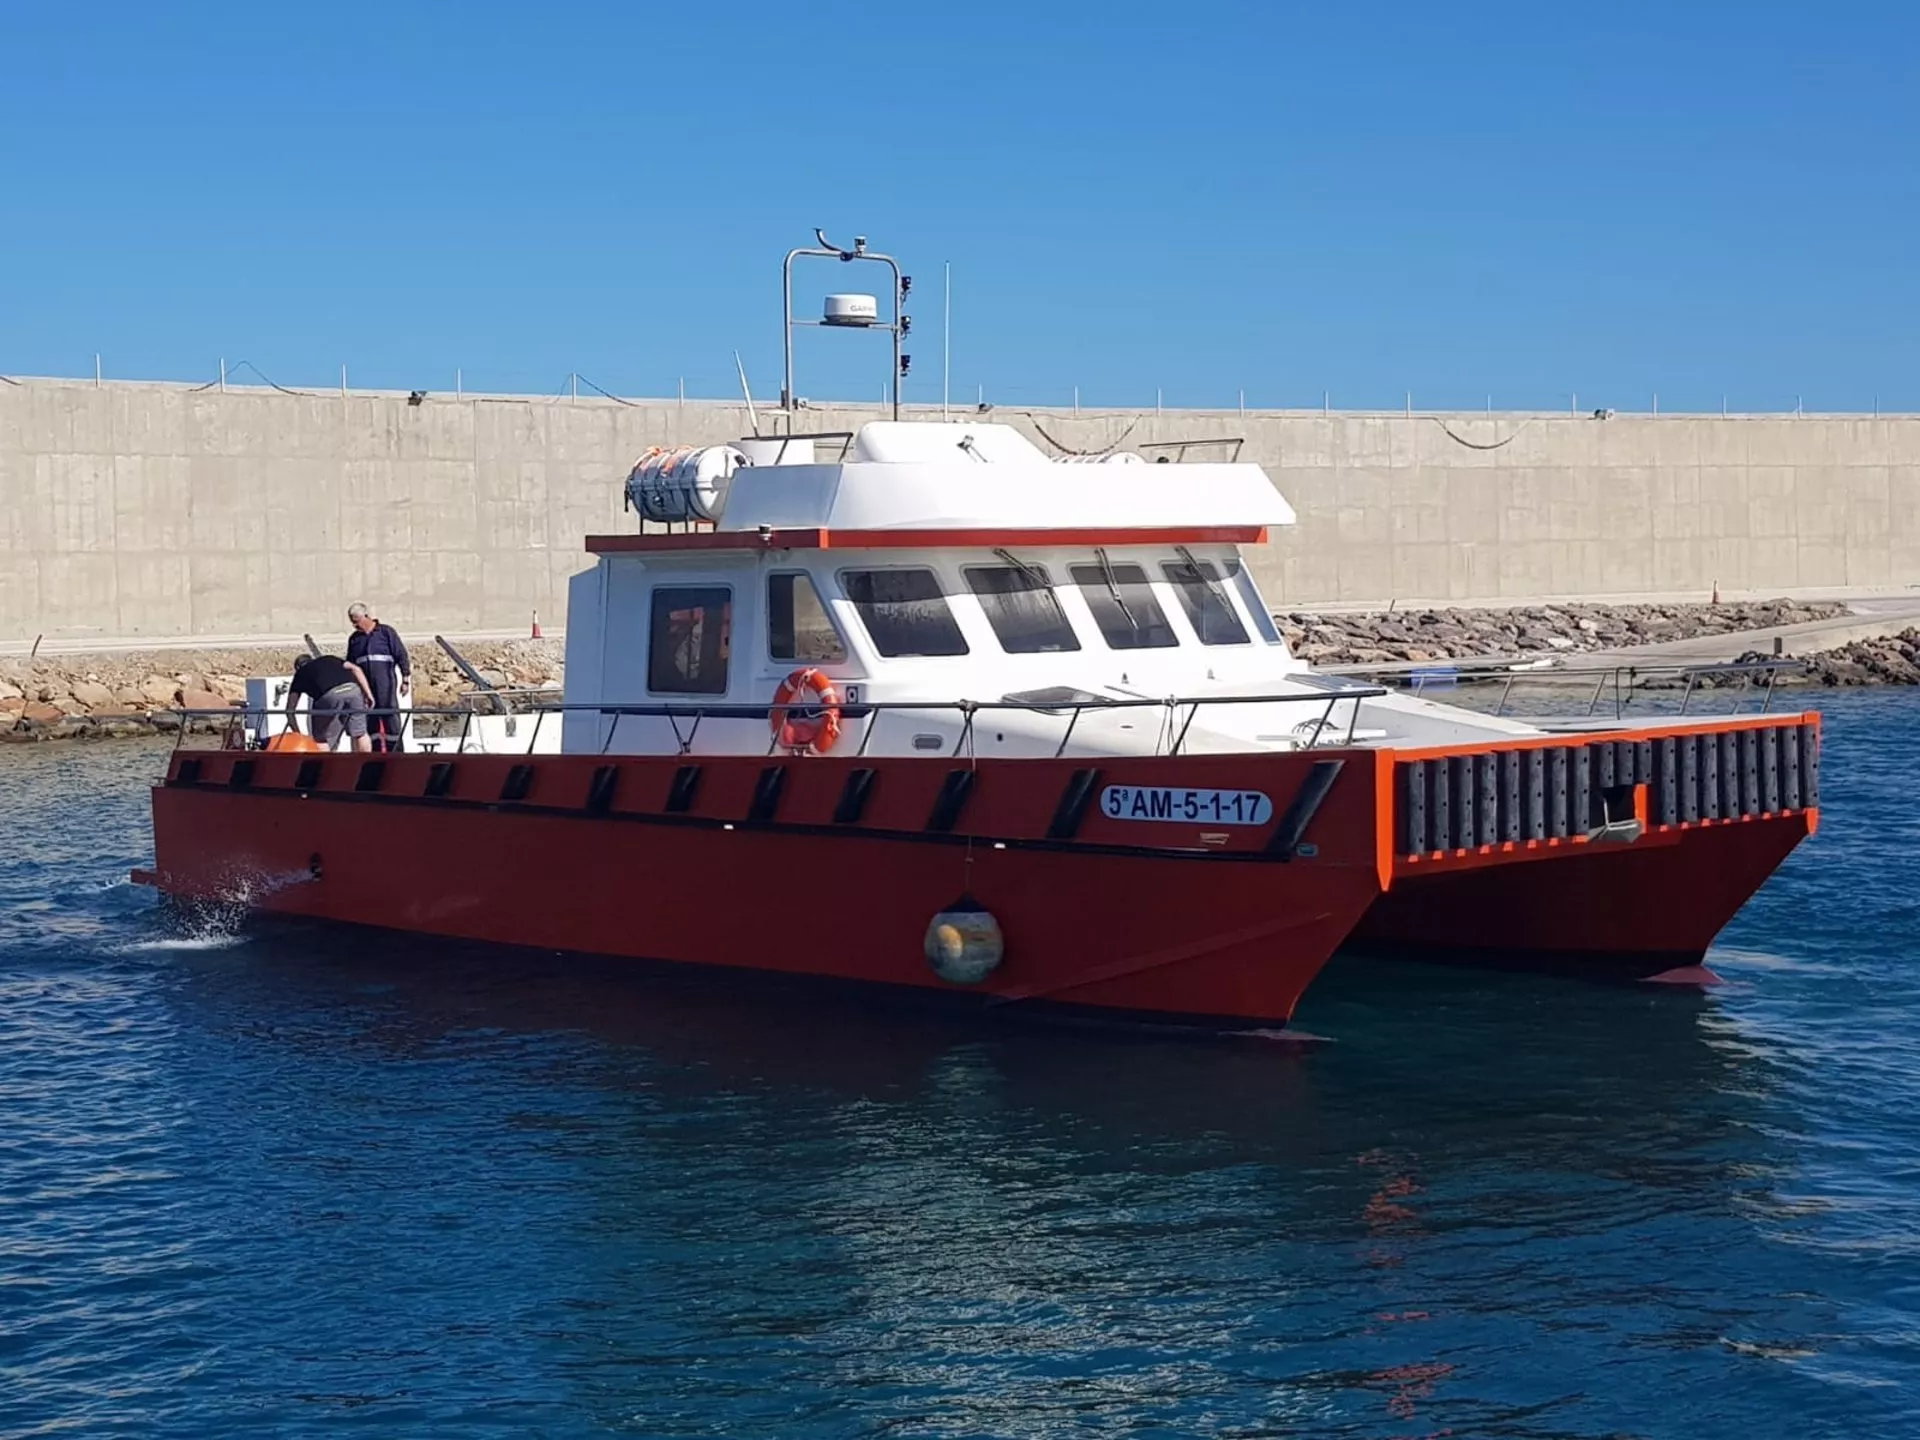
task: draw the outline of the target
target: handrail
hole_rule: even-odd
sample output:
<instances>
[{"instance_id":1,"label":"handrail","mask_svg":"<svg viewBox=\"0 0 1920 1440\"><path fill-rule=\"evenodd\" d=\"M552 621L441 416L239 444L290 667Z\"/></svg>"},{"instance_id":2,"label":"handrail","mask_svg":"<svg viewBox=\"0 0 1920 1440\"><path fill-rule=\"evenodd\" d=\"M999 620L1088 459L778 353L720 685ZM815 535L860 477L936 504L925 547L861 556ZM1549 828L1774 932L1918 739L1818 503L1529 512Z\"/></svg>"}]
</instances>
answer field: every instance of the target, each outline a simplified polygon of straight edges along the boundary
<instances>
[{"instance_id":1,"label":"handrail","mask_svg":"<svg viewBox=\"0 0 1920 1440\"><path fill-rule=\"evenodd\" d=\"M971 738L974 716L983 713L1018 712L1069 716L1056 755L1063 754L1083 711L1163 709L1171 720L1180 707L1190 707L1167 753L1179 754L1201 706L1261 704L1317 704L1322 708L1308 746L1315 745L1333 722L1334 708L1343 702L1382 697L1390 693L1384 686L1356 686L1339 690L1296 693L1151 698L1089 696L1085 699L880 701L840 706L842 717L857 719L892 712L952 712L962 716L962 731L954 753ZM579 713L614 717L601 751L609 751L620 721L626 718L663 718L672 722L679 753L689 753L701 722L710 719L768 720L775 715L817 708L804 705L570 702L560 701L533 707L537 729L548 713ZM172 707L166 712L182 719L175 744L177 750L193 719L221 719L243 728L248 720L285 712L236 703L218 710ZM408 726L421 717L457 717L469 725L476 712L471 707L368 708L363 714L398 719L397 738L404 742ZM1357 703L1347 725L1347 742L1351 744L1359 718ZM858 752L864 754L873 729L869 725ZM684 718L693 722L683 735L678 722Z\"/></svg>"},{"instance_id":2,"label":"handrail","mask_svg":"<svg viewBox=\"0 0 1920 1440\"><path fill-rule=\"evenodd\" d=\"M1515 685L1521 681L1550 682L1555 680L1597 678L1585 714L1594 715L1611 681L1616 719L1622 719L1634 690L1664 677L1685 681L1680 713L1685 714L1701 678L1740 676L1748 680L1744 690L1751 690L1758 675L1767 677L1760 713L1769 712L1778 675L1806 673L1808 662L1785 656L1725 662L1617 662L1611 665L1580 665L1540 664L1512 659L1470 657L1455 661L1396 662L1330 667L1326 671L1345 675L1398 676L1412 680L1411 691L1417 696L1438 672L1446 672L1455 683L1505 682L1495 716L1503 716Z\"/></svg>"}]
</instances>

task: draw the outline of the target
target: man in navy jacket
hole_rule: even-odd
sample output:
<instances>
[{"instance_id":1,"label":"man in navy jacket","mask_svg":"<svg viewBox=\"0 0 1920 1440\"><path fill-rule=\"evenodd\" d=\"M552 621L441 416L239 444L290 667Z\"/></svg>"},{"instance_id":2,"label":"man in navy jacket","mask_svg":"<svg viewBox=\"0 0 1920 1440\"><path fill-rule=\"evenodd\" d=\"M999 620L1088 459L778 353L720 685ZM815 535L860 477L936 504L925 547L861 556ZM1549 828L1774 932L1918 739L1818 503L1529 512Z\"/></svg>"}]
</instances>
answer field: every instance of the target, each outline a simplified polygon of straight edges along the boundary
<instances>
[{"instance_id":1,"label":"man in navy jacket","mask_svg":"<svg viewBox=\"0 0 1920 1440\"><path fill-rule=\"evenodd\" d=\"M350 606L348 616L352 629L347 642L346 659L365 672L374 696L369 724L373 750L393 752L403 749L402 729L397 710L400 698L411 691L411 664L404 642L392 627L379 621L364 602Z\"/></svg>"}]
</instances>

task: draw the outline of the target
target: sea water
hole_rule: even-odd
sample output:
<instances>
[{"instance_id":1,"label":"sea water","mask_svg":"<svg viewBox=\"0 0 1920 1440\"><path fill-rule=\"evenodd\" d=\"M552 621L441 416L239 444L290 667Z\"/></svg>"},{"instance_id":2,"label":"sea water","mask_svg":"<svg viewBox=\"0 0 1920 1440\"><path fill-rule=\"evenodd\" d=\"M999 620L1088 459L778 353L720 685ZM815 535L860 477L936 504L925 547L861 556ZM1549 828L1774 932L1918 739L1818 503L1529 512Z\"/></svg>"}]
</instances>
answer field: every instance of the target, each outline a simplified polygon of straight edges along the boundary
<instances>
[{"instance_id":1,"label":"sea water","mask_svg":"<svg viewBox=\"0 0 1920 1440\"><path fill-rule=\"evenodd\" d=\"M318 929L174 928L124 874L150 857L145 791L164 754L143 744L0 751L0 1435L755 1436L1197 1435L1723 1437L1920 1434L1920 702L1904 693L1829 696L1823 826L1728 930L1711 961L1728 983L1708 993L1336 960L1297 1017L1323 1044L1206 1043L874 1013L758 990L728 996L610 965ZM644 877L617 886L644 924Z\"/></svg>"}]
</instances>

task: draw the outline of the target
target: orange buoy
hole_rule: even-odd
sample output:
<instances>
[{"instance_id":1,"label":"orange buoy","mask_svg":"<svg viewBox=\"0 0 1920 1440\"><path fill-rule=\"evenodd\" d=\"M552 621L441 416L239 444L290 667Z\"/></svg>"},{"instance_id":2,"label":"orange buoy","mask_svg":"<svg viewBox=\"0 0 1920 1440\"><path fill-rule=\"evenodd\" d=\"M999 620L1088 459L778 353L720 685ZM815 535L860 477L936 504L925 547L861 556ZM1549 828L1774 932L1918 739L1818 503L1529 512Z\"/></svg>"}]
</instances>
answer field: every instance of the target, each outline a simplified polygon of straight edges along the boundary
<instances>
[{"instance_id":1,"label":"orange buoy","mask_svg":"<svg viewBox=\"0 0 1920 1440\"><path fill-rule=\"evenodd\" d=\"M265 749L271 752L294 753L326 753L328 747L317 740L297 730L288 729L273 737L267 742Z\"/></svg>"},{"instance_id":2,"label":"orange buoy","mask_svg":"<svg viewBox=\"0 0 1920 1440\"><path fill-rule=\"evenodd\" d=\"M780 746L795 752L825 753L837 742L841 727L838 695L829 678L813 667L803 667L790 673L776 690L769 716L770 726ZM804 693L812 696L811 703L795 701Z\"/></svg>"}]
</instances>

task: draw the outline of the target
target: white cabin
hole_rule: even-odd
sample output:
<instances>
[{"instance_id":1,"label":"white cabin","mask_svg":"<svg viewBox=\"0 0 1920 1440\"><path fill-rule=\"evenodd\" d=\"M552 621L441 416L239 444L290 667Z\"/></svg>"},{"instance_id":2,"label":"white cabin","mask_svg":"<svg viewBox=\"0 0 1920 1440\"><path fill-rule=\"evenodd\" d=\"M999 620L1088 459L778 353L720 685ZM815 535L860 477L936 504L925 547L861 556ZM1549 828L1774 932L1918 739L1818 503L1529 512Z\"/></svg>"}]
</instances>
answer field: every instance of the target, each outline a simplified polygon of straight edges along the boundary
<instances>
[{"instance_id":1,"label":"white cabin","mask_svg":"<svg viewBox=\"0 0 1920 1440\"><path fill-rule=\"evenodd\" d=\"M563 750L571 753L764 754L779 748L767 711L784 679L809 667L830 679L843 709L837 752L869 754L1085 755L1258 750L1383 741L1443 743L1536 729L1317 673L1290 654L1238 550L1295 517L1264 471L1254 463L1146 463L1133 455L1084 464L1050 459L1011 426L973 422L869 422L830 464L804 436L648 455L635 468L627 493L646 517L687 521L679 530L588 538L597 563L570 582Z\"/></svg>"}]
</instances>

